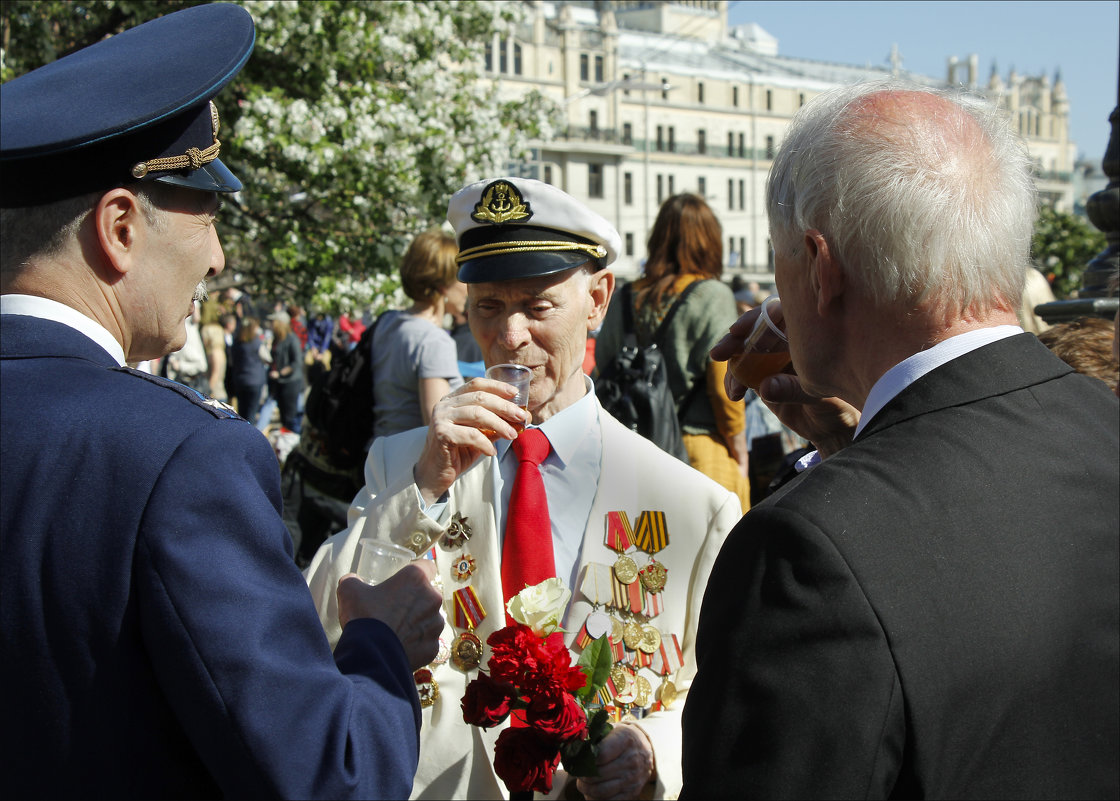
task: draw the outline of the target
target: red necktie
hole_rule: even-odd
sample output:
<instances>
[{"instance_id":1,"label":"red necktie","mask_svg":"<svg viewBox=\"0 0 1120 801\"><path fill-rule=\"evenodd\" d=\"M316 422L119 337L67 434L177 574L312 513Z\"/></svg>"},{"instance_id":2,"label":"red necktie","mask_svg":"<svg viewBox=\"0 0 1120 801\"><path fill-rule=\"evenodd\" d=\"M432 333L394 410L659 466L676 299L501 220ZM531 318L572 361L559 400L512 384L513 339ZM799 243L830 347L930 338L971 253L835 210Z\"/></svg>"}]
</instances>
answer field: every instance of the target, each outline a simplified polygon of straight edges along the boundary
<instances>
[{"instance_id":1,"label":"red necktie","mask_svg":"<svg viewBox=\"0 0 1120 801\"><path fill-rule=\"evenodd\" d=\"M503 595L506 602L527 586L532 586L556 575L549 513L544 486L538 466L550 453L551 447L547 438L538 428L531 428L523 431L511 444L519 462L508 505L501 568ZM506 613L506 624L511 626L514 622Z\"/></svg>"}]
</instances>

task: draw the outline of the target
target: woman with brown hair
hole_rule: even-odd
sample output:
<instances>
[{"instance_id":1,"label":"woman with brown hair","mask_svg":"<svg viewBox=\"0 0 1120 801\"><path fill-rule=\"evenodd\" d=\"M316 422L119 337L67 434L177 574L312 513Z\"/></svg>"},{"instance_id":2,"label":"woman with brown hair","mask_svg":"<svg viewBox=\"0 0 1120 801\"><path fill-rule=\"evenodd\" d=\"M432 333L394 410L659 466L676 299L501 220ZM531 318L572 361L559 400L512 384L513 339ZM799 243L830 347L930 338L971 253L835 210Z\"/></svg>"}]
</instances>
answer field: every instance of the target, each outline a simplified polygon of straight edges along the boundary
<instances>
[{"instance_id":1,"label":"woman with brown hair","mask_svg":"<svg viewBox=\"0 0 1120 801\"><path fill-rule=\"evenodd\" d=\"M719 221L703 198L686 193L669 197L662 206L649 237L645 275L633 283L629 294L638 344L644 347L654 341L663 354L690 464L739 496L744 511L750 507L747 477L747 451L743 401L731 402L723 390L726 362L713 362L707 354L738 316L733 292L722 281L722 230ZM596 340L596 363L605 366L617 353L624 338L622 306L626 293L612 304ZM682 301L667 329L654 336L668 312L691 284L702 281Z\"/></svg>"},{"instance_id":2,"label":"woman with brown hair","mask_svg":"<svg viewBox=\"0 0 1120 801\"><path fill-rule=\"evenodd\" d=\"M406 253L400 268L403 291L414 302L408 310L386 312L379 318L372 342L372 369L374 386L375 438L429 424L434 403L462 383L455 342L443 326L449 295L461 306L467 290L458 280L456 258L458 250L454 237L439 230L430 230L417 236Z\"/></svg>"}]
</instances>

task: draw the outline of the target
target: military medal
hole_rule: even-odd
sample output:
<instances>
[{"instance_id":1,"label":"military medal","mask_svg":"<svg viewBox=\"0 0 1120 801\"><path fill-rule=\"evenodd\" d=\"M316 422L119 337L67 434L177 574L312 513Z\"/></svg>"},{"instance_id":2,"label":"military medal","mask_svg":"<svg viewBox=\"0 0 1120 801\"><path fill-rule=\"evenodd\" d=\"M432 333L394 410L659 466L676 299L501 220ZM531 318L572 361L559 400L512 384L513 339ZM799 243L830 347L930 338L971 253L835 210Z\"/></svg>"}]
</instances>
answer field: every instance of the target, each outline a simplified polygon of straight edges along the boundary
<instances>
[{"instance_id":1,"label":"military medal","mask_svg":"<svg viewBox=\"0 0 1120 801\"><path fill-rule=\"evenodd\" d=\"M434 660L430 663L429 667L436 667L442 665L447 662L450 657L451 651L447 641L441 636L438 641L438 647L437 654Z\"/></svg>"},{"instance_id":2,"label":"military medal","mask_svg":"<svg viewBox=\"0 0 1120 801\"><path fill-rule=\"evenodd\" d=\"M639 571L639 577L642 583L650 593L659 593L664 589L667 576L667 568L651 556L649 563Z\"/></svg>"},{"instance_id":3,"label":"military medal","mask_svg":"<svg viewBox=\"0 0 1120 801\"><path fill-rule=\"evenodd\" d=\"M451 647L451 662L458 669L465 672L477 668L481 662L482 650L482 643L477 636L470 631L466 631L461 633Z\"/></svg>"},{"instance_id":4,"label":"military medal","mask_svg":"<svg viewBox=\"0 0 1120 801\"><path fill-rule=\"evenodd\" d=\"M611 567L600 563L588 563L583 567L579 585L580 591L592 605L596 607L610 603L612 596L612 589L613 579Z\"/></svg>"},{"instance_id":5,"label":"military medal","mask_svg":"<svg viewBox=\"0 0 1120 801\"><path fill-rule=\"evenodd\" d=\"M647 624L640 627L640 635L637 649L646 654L652 654L659 649L661 642L661 635L659 631L651 625Z\"/></svg>"},{"instance_id":6,"label":"military medal","mask_svg":"<svg viewBox=\"0 0 1120 801\"><path fill-rule=\"evenodd\" d=\"M485 618L487 613L481 603L473 586L468 586L455 591L452 595L454 603L453 622L456 627L465 629L451 646L451 662L458 669L465 672L477 668L481 661L482 651L482 642L472 631Z\"/></svg>"},{"instance_id":7,"label":"military medal","mask_svg":"<svg viewBox=\"0 0 1120 801\"><path fill-rule=\"evenodd\" d=\"M649 706L653 698L653 690L648 679L639 674L635 678L635 696L634 705L640 707L645 707Z\"/></svg>"},{"instance_id":8,"label":"military medal","mask_svg":"<svg viewBox=\"0 0 1120 801\"><path fill-rule=\"evenodd\" d=\"M440 696L439 687L430 670L423 668L414 672L414 675L421 707L425 708L433 706Z\"/></svg>"},{"instance_id":9,"label":"military medal","mask_svg":"<svg viewBox=\"0 0 1120 801\"><path fill-rule=\"evenodd\" d=\"M638 569L636 563L624 553L632 546L633 531L625 511L607 512L607 529L605 541L606 546L617 553L618 557L613 568L614 574L618 581L628 585L634 582L638 577Z\"/></svg>"},{"instance_id":10,"label":"military medal","mask_svg":"<svg viewBox=\"0 0 1120 801\"><path fill-rule=\"evenodd\" d=\"M624 628L623 624L617 618L611 617L610 622L611 628L609 637L612 642L619 643L623 642Z\"/></svg>"},{"instance_id":11,"label":"military medal","mask_svg":"<svg viewBox=\"0 0 1120 801\"><path fill-rule=\"evenodd\" d=\"M637 650L643 635L641 625L636 622L632 621L624 625L623 630L623 641L627 649L632 650Z\"/></svg>"},{"instance_id":12,"label":"military medal","mask_svg":"<svg viewBox=\"0 0 1120 801\"><path fill-rule=\"evenodd\" d=\"M673 682L669 680L668 676L663 676L661 685L656 690L656 699L662 709L669 709L677 698L678 692Z\"/></svg>"},{"instance_id":13,"label":"military medal","mask_svg":"<svg viewBox=\"0 0 1120 801\"><path fill-rule=\"evenodd\" d=\"M598 639L613 630L612 619L606 614L599 611L590 613L585 623L585 628L588 635L594 639Z\"/></svg>"},{"instance_id":14,"label":"military medal","mask_svg":"<svg viewBox=\"0 0 1120 801\"><path fill-rule=\"evenodd\" d=\"M468 524L468 518L463 517L460 512L455 512L445 532L441 541L441 545L446 549L452 549L460 546L470 539L472 532Z\"/></svg>"},{"instance_id":15,"label":"military medal","mask_svg":"<svg viewBox=\"0 0 1120 801\"><path fill-rule=\"evenodd\" d=\"M614 688L613 694L616 701L621 704L628 705L633 703L635 698L635 677L631 672L621 665L617 665L610 671L610 680Z\"/></svg>"},{"instance_id":16,"label":"military medal","mask_svg":"<svg viewBox=\"0 0 1120 801\"><path fill-rule=\"evenodd\" d=\"M452 571L455 578L459 581L465 581L469 579L477 566L474 558L468 554L464 554L452 565Z\"/></svg>"},{"instance_id":17,"label":"military medal","mask_svg":"<svg viewBox=\"0 0 1120 801\"><path fill-rule=\"evenodd\" d=\"M649 555L649 562L639 573L642 583L650 593L660 593L664 588L667 576L667 568L652 556L669 545L669 536L666 525L664 511L646 511L640 513L633 535L633 542L636 547Z\"/></svg>"}]
</instances>

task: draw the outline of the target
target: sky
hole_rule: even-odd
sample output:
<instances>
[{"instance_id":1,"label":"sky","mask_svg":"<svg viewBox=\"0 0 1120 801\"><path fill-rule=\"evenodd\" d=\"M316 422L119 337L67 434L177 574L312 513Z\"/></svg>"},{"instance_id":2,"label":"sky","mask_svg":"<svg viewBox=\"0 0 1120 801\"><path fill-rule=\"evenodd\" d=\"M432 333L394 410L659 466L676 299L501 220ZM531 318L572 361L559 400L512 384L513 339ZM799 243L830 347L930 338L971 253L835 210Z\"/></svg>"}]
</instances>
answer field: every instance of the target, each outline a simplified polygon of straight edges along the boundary
<instances>
[{"instance_id":1,"label":"sky","mask_svg":"<svg viewBox=\"0 0 1120 801\"><path fill-rule=\"evenodd\" d=\"M950 55L965 63L972 52L979 56L979 81L986 85L994 61L1004 82L1013 66L1021 76L1053 75L1060 70L1070 101L1071 136L1079 154L1100 164L1109 138L1108 116L1117 104L1118 71L1120 63L1120 0L959 0L813 2L797 0L738 0L729 3L729 25L755 22L778 40L778 54L853 65L887 66L892 45L897 44L904 69L944 80Z\"/></svg>"}]
</instances>

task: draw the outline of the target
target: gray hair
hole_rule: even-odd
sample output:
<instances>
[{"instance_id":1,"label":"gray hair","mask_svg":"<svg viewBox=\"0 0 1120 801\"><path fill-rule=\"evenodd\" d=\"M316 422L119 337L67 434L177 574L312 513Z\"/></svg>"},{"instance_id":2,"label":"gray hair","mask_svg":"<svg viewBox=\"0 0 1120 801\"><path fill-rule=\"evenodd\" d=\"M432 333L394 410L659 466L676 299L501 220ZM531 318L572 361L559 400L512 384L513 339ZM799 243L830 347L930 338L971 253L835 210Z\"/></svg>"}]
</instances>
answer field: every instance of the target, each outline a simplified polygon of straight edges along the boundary
<instances>
[{"instance_id":1,"label":"gray hair","mask_svg":"<svg viewBox=\"0 0 1120 801\"><path fill-rule=\"evenodd\" d=\"M930 302L960 309L989 310L1001 298L1014 307L1022 294L1036 209L1036 194L1025 144L1012 130L1004 113L983 99L891 81L842 87L814 98L798 112L775 159L767 183L767 206L774 248L787 256L799 255L805 230L819 229L850 280L861 286L877 304ZM902 91L922 93L955 105L959 114L883 113L883 104L868 102L873 94Z\"/></svg>"},{"instance_id":2,"label":"gray hair","mask_svg":"<svg viewBox=\"0 0 1120 801\"><path fill-rule=\"evenodd\" d=\"M99 191L36 206L0 209L0 273L9 278L18 274L35 260L57 258L68 242L76 238L81 227L104 193ZM159 204L167 199L167 187L156 182L131 186L146 222L159 232L166 229L166 217Z\"/></svg>"}]
</instances>

